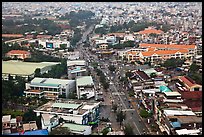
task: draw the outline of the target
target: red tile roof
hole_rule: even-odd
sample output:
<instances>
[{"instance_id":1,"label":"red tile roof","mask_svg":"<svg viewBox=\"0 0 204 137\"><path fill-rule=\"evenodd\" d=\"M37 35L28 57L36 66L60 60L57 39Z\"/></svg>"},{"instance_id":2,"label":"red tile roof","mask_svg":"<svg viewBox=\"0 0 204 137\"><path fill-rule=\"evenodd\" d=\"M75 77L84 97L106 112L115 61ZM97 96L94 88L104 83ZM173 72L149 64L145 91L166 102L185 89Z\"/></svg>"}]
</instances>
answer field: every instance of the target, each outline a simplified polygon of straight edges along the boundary
<instances>
[{"instance_id":1,"label":"red tile roof","mask_svg":"<svg viewBox=\"0 0 204 137\"><path fill-rule=\"evenodd\" d=\"M143 80L147 80L151 78L143 71L136 71L136 75L137 73Z\"/></svg>"},{"instance_id":2,"label":"red tile roof","mask_svg":"<svg viewBox=\"0 0 204 137\"><path fill-rule=\"evenodd\" d=\"M181 93L181 97L184 99L202 99L202 91L186 91L188 92L183 92Z\"/></svg>"},{"instance_id":3,"label":"red tile roof","mask_svg":"<svg viewBox=\"0 0 204 137\"><path fill-rule=\"evenodd\" d=\"M142 55L145 56L152 56L153 54L162 55L169 55L176 54L178 52L184 53L188 53L188 50L186 49L182 49L178 50L164 50L150 51L141 52Z\"/></svg>"},{"instance_id":4,"label":"red tile roof","mask_svg":"<svg viewBox=\"0 0 204 137\"><path fill-rule=\"evenodd\" d=\"M22 50L12 50L7 53L8 54L30 54L30 52Z\"/></svg>"},{"instance_id":5,"label":"red tile roof","mask_svg":"<svg viewBox=\"0 0 204 137\"><path fill-rule=\"evenodd\" d=\"M21 34L2 34L2 37L14 37L16 38L25 37Z\"/></svg>"},{"instance_id":6,"label":"red tile roof","mask_svg":"<svg viewBox=\"0 0 204 137\"><path fill-rule=\"evenodd\" d=\"M185 100L184 102L188 107L192 109L192 111L202 111L202 101L200 100Z\"/></svg>"},{"instance_id":7,"label":"red tile roof","mask_svg":"<svg viewBox=\"0 0 204 137\"><path fill-rule=\"evenodd\" d=\"M190 78L186 76L183 76L179 77L179 80L184 83L189 87L191 87L195 85L196 83Z\"/></svg>"},{"instance_id":8,"label":"red tile roof","mask_svg":"<svg viewBox=\"0 0 204 137\"><path fill-rule=\"evenodd\" d=\"M140 34L160 34L164 32L162 30L152 29L146 29L142 31L137 32Z\"/></svg>"},{"instance_id":9,"label":"red tile roof","mask_svg":"<svg viewBox=\"0 0 204 137\"><path fill-rule=\"evenodd\" d=\"M169 45L163 44L150 44L142 43L138 46L141 47L148 47L163 48L178 49L195 49L196 45L179 45L173 44Z\"/></svg>"}]
</instances>

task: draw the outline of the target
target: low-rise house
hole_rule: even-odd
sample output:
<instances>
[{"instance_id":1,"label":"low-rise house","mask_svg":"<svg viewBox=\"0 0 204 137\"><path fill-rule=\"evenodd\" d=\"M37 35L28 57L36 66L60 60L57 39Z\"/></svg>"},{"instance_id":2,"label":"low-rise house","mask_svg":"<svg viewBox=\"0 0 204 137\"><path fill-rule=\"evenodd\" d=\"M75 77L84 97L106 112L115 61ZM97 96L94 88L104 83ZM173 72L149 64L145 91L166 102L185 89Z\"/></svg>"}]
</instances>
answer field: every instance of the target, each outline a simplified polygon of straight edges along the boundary
<instances>
[{"instance_id":1,"label":"low-rise house","mask_svg":"<svg viewBox=\"0 0 204 137\"><path fill-rule=\"evenodd\" d=\"M77 124L88 125L90 121L91 122L97 122L97 121L99 117L99 108L100 102L90 102L82 100L65 100L61 99L56 101L51 101L45 104L34 110L34 111L38 117L41 114L45 114L56 115L60 118L64 118L62 119L66 121L71 121Z\"/></svg>"},{"instance_id":2,"label":"low-rise house","mask_svg":"<svg viewBox=\"0 0 204 137\"><path fill-rule=\"evenodd\" d=\"M76 85L77 95L78 99L83 98L88 99L94 97L96 93L95 86L93 80L91 76L83 76L81 77L77 77L76 81Z\"/></svg>"},{"instance_id":3,"label":"low-rise house","mask_svg":"<svg viewBox=\"0 0 204 137\"><path fill-rule=\"evenodd\" d=\"M46 114L47 113L43 114L42 113L41 117L42 115L41 120L42 129L47 129L48 131L49 132L50 132L52 128L56 127L59 123L59 119L56 115Z\"/></svg>"},{"instance_id":4,"label":"low-rise house","mask_svg":"<svg viewBox=\"0 0 204 137\"><path fill-rule=\"evenodd\" d=\"M15 118L11 118L11 115L4 115L6 116L2 116L2 134L8 134L12 133L17 132L18 128L22 126L22 117L19 116Z\"/></svg>"},{"instance_id":5,"label":"low-rise house","mask_svg":"<svg viewBox=\"0 0 204 137\"><path fill-rule=\"evenodd\" d=\"M202 85L196 84L195 81L194 81L190 78L187 76L182 76L178 77L179 82L183 84L186 90L187 89L189 91L202 91Z\"/></svg>"},{"instance_id":6,"label":"low-rise house","mask_svg":"<svg viewBox=\"0 0 204 137\"><path fill-rule=\"evenodd\" d=\"M23 130L26 131L31 131L39 129L38 128L36 124L36 121L31 121L28 123L23 124Z\"/></svg>"},{"instance_id":7,"label":"low-rise house","mask_svg":"<svg viewBox=\"0 0 204 137\"><path fill-rule=\"evenodd\" d=\"M59 95L63 96L64 97L68 97L69 95L69 93L74 92L76 88L75 89L76 84L75 80L66 80L62 79L44 78L34 78L30 83L26 83L26 88L24 92L26 96L38 96L39 98L44 97L50 99L55 99L59 97Z\"/></svg>"},{"instance_id":8,"label":"low-rise house","mask_svg":"<svg viewBox=\"0 0 204 137\"><path fill-rule=\"evenodd\" d=\"M7 57L13 58L16 59L14 58L21 59L31 58L31 53L27 51L21 50L12 50L7 53L6 54Z\"/></svg>"},{"instance_id":9,"label":"low-rise house","mask_svg":"<svg viewBox=\"0 0 204 137\"><path fill-rule=\"evenodd\" d=\"M86 68L87 64L85 60L67 60L68 77L68 79L74 79L78 76L82 76L86 75Z\"/></svg>"}]
</instances>

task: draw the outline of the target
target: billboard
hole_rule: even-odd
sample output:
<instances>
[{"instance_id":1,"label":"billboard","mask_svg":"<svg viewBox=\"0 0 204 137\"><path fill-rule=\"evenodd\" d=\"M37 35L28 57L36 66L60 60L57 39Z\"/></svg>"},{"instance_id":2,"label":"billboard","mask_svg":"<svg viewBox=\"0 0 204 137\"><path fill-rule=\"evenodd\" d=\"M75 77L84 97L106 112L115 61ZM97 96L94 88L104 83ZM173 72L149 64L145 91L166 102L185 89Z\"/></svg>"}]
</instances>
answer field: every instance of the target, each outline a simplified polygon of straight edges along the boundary
<instances>
[{"instance_id":1,"label":"billboard","mask_svg":"<svg viewBox=\"0 0 204 137\"><path fill-rule=\"evenodd\" d=\"M54 48L53 45L54 44L50 42L46 42L46 48Z\"/></svg>"}]
</instances>

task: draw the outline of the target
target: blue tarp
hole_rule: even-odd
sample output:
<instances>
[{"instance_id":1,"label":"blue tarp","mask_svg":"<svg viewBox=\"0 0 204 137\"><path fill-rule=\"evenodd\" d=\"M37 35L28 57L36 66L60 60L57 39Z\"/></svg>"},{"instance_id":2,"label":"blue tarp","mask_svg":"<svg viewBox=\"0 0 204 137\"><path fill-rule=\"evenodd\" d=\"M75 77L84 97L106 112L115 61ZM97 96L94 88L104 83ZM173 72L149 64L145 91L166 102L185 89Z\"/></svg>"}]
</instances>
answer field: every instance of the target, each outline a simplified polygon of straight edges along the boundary
<instances>
[{"instance_id":1,"label":"blue tarp","mask_svg":"<svg viewBox=\"0 0 204 137\"><path fill-rule=\"evenodd\" d=\"M46 129L42 129L44 130L37 130L31 131L27 131L21 134L19 133L13 133L8 135L48 135L48 130Z\"/></svg>"},{"instance_id":2,"label":"blue tarp","mask_svg":"<svg viewBox=\"0 0 204 137\"><path fill-rule=\"evenodd\" d=\"M172 122L170 123L174 129L175 128L181 127L181 126L180 122Z\"/></svg>"}]
</instances>

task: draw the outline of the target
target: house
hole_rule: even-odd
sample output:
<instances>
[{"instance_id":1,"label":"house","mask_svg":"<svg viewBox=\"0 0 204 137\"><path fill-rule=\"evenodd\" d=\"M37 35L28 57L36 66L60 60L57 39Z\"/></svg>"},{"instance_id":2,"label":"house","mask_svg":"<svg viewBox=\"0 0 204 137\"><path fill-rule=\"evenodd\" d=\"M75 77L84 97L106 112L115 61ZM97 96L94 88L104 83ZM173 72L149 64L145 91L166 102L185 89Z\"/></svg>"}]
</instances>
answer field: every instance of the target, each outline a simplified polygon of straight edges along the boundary
<instances>
[{"instance_id":1,"label":"house","mask_svg":"<svg viewBox=\"0 0 204 137\"><path fill-rule=\"evenodd\" d=\"M67 71L68 75L68 79L74 79L78 76L82 76L86 75L86 68L87 64L85 60L67 60L67 67L68 73Z\"/></svg>"},{"instance_id":2,"label":"house","mask_svg":"<svg viewBox=\"0 0 204 137\"><path fill-rule=\"evenodd\" d=\"M99 44L99 49L102 50L106 50L108 48L108 44Z\"/></svg>"},{"instance_id":3,"label":"house","mask_svg":"<svg viewBox=\"0 0 204 137\"><path fill-rule=\"evenodd\" d=\"M12 133L17 132L18 128L22 126L22 117L19 116L15 118L11 118L11 115L5 115L3 116L2 117L2 134L8 134Z\"/></svg>"},{"instance_id":4,"label":"house","mask_svg":"<svg viewBox=\"0 0 204 137\"><path fill-rule=\"evenodd\" d=\"M56 127L59 123L59 117L58 117L55 115L48 114L44 113L46 114L42 114L41 117L42 115L41 120L42 129L47 129L48 131L49 132L50 132L52 128Z\"/></svg>"},{"instance_id":5,"label":"house","mask_svg":"<svg viewBox=\"0 0 204 137\"><path fill-rule=\"evenodd\" d=\"M202 91L202 85L196 84L192 79L187 76L181 76L179 77L178 78L179 82L183 84L185 88L189 91Z\"/></svg>"},{"instance_id":6,"label":"house","mask_svg":"<svg viewBox=\"0 0 204 137\"><path fill-rule=\"evenodd\" d=\"M94 97L96 93L95 86L93 80L91 76L80 76L82 77L77 77L76 80L76 85L77 95L78 99L83 98L85 95L86 100L87 99Z\"/></svg>"},{"instance_id":7,"label":"house","mask_svg":"<svg viewBox=\"0 0 204 137\"><path fill-rule=\"evenodd\" d=\"M27 51L21 50L13 50L9 51L7 54L6 52L6 56L14 59L16 58L21 59L31 58L31 53Z\"/></svg>"},{"instance_id":8,"label":"house","mask_svg":"<svg viewBox=\"0 0 204 137\"><path fill-rule=\"evenodd\" d=\"M99 117L99 108L100 102L92 102L81 100L60 99L59 99L55 101L50 101L47 103L35 109L34 111L38 117L41 114L46 114L55 115L59 118L63 118L63 120L67 121L71 121L77 124L86 125L88 125L90 121L91 122L97 122L97 121Z\"/></svg>"},{"instance_id":9,"label":"house","mask_svg":"<svg viewBox=\"0 0 204 137\"><path fill-rule=\"evenodd\" d=\"M24 92L26 96L38 96L40 98L44 97L50 99L55 99L59 97L59 95L63 96L64 97L68 97L70 93L75 91L75 87L76 85L75 80L66 80L62 79L46 78L39 78L35 77L31 82L25 84L26 88Z\"/></svg>"},{"instance_id":10,"label":"house","mask_svg":"<svg viewBox=\"0 0 204 137\"><path fill-rule=\"evenodd\" d=\"M36 124L36 121L31 121L28 123L23 124L23 129L24 131L28 131L37 130L38 128Z\"/></svg>"},{"instance_id":11,"label":"house","mask_svg":"<svg viewBox=\"0 0 204 137\"><path fill-rule=\"evenodd\" d=\"M202 91L195 91L197 92L191 91L187 91L185 92L181 92L181 96L184 101L185 104L190 108L191 108L192 111L198 116L202 116Z\"/></svg>"}]
</instances>

